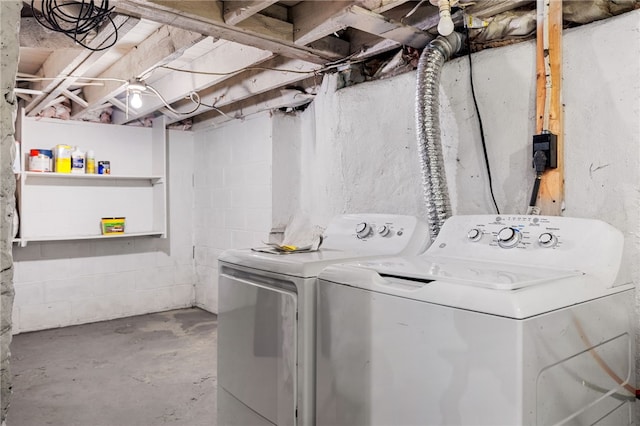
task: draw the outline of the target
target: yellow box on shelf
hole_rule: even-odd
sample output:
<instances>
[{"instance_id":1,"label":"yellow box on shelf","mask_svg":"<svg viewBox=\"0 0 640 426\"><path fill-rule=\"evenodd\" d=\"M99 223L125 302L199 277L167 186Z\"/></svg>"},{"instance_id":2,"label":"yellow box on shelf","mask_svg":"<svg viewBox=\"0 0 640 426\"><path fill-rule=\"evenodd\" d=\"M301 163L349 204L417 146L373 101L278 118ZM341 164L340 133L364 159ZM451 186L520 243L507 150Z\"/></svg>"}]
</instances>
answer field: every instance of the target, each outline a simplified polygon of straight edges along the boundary
<instances>
[{"instance_id":1,"label":"yellow box on shelf","mask_svg":"<svg viewBox=\"0 0 640 426\"><path fill-rule=\"evenodd\" d=\"M101 218L101 225L102 235L111 235L124 234L125 228L125 218L121 217L119 218L114 217L110 218Z\"/></svg>"}]
</instances>

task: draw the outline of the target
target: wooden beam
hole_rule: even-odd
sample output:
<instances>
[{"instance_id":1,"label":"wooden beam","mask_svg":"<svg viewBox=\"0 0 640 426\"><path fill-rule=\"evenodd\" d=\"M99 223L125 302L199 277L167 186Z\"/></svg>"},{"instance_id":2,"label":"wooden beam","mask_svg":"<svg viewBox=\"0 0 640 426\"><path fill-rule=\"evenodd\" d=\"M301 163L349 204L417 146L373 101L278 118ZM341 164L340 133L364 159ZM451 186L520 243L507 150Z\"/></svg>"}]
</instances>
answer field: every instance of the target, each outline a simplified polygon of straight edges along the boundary
<instances>
[{"instance_id":1,"label":"wooden beam","mask_svg":"<svg viewBox=\"0 0 640 426\"><path fill-rule=\"evenodd\" d=\"M374 34L382 38L392 40L400 44L410 46L418 49L422 48L432 40L433 36L415 27L404 24L400 22L391 20L379 14L369 11L358 6L352 6L346 9L346 14L343 19L349 26L368 33Z\"/></svg>"},{"instance_id":2,"label":"wooden beam","mask_svg":"<svg viewBox=\"0 0 640 426\"><path fill-rule=\"evenodd\" d=\"M68 90L66 90L62 91L62 95L72 101L84 107L88 106L88 103L83 99L78 96L80 89L72 91Z\"/></svg>"},{"instance_id":3,"label":"wooden beam","mask_svg":"<svg viewBox=\"0 0 640 426\"><path fill-rule=\"evenodd\" d=\"M125 55L101 74L98 78L108 78L124 80L128 81L141 76L157 65L166 64L178 58L191 46L205 38L201 34L177 28L162 26ZM98 87L86 87L83 92L88 105L84 108L73 108L72 113L72 118L79 118L86 112L114 97L126 90L126 84L117 81L105 80L103 85Z\"/></svg>"},{"instance_id":4,"label":"wooden beam","mask_svg":"<svg viewBox=\"0 0 640 426\"><path fill-rule=\"evenodd\" d=\"M314 41L346 28L348 26L341 20L345 12L346 8L354 3L351 1L303 1L290 9L290 14L294 27L294 40L297 45L306 45Z\"/></svg>"},{"instance_id":5,"label":"wooden beam","mask_svg":"<svg viewBox=\"0 0 640 426\"><path fill-rule=\"evenodd\" d=\"M72 85L76 78L65 76L81 75L107 51L92 51L84 48L80 52L67 50L57 51L50 55L38 74L44 77L50 77L54 80L33 84L32 88L42 90L45 94L37 96L24 108L28 116L34 116L39 112L52 100L58 97L61 93ZM106 25L99 31L97 35L88 45L93 48L99 48L109 42L114 35L114 29L112 25ZM124 35L138 23L140 19L119 15L112 19L120 36Z\"/></svg>"},{"instance_id":6,"label":"wooden beam","mask_svg":"<svg viewBox=\"0 0 640 426\"><path fill-rule=\"evenodd\" d=\"M534 3L534 0L493 0L487 1L477 2L477 4L466 7L464 12L468 15L472 15L478 18L483 19L494 16L501 13Z\"/></svg>"},{"instance_id":7,"label":"wooden beam","mask_svg":"<svg viewBox=\"0 0 640 426\"><path fill-rule=\"evenodd\" d=\"M564 136L562 94L562 0L550 0L549 9L548 27L549 41L548 52L545 52L543 41L544 29L544 21L541 12L544 0L538 0L538 16L536 58L537 69L536 82L536 129L537 133L547 130L557 136L557 168L547 170L542 177L537 205L543 215L560 215L563 209L564 197L564 175L563 142ZM546 84L546 76L544 59L545 55L549 56L551 76L550 104L549 109L549 129L544 129L544 119Z\"/></svg>"},{"instance_id":8,"label":"wooden beam","mask_svg":"<svg viewBox=\"0 0 640 426\"><path fill-rule=\"evenodd\" d=\"M317 63L325 63L343 58L340 54L328 54L324 51L320 52L308 47L297 45L291 41L291 37L284 36L281 31L276 31L265 28L263 18L252 20L253 16L244 21L238 26L229 25L223 21L221 3L212 1L178 1L120 0L117 4L117 8L131 14L144 17L150 20L197 32L214 37L227 40L273 52L275 54ZM261 33L256 33L250 28L261 28ZM207 9L207 5L212 7Z\"/></svg>"},{"instance_id":9,"label":"wooden beam","mask_svg":"<svg viewBox=\"0 0 640 426\"><path fill-rule=\"evenodd\" d=\"M318 69L319 65L303 61L280 57L276 57L259 65L254 69L239 74L227 80L220 84L199 92L203 105L213 105L217 108L237 102L274 89L292 85L314 76L313 72ZM194 113L186 115L184 114L170 123L201 114L205 111L212 109L203 106ZM193 110L193 103L188 102L173 107L179 111L184 112ZM319 76L316 80L319 86L323 78Z\"/></svg>"},{"instance_id":10,"label":"wooden beam","mask_svg":"<svg viewBox=\"0 0 640 426\"><path fill-rule=\"evenodd\" d=\"M347 28L354 28L377 36L385 39L392 40L401 45L407 45L420 49L433 39L431 35L413 26L396 21L357 5L348 5L342 1L334 1L330 2L302 2L293 9L292 14L294 21L295 43L300 44L308 44L309 42Z\"/></svg>"},{"instance_id":11,"label":"wooden beam","mask_svg":"<svg viewBox=\"0 0 640 426\"><path fill-rule=\"evenodd\" d=\"M244 20L277 2L277 0L236 0L234 1L224 1L223 4L224 20L227 24L234 25Z\"/></svg>"},{"instance_id":12,"label":"wooden beam","mask_svg":"<svg viewBox=\"0 0 640 426\"><path fill-rule=\"evenodd\" d=\"M283 41L289 42L293 42L293 26L291 23L259 14L257 14L247 18L236 25L237 27L252 33L267 34Z\"/></svg>"},{"instance_id":13,"label":"wooden beam","mask_svg":"<svg viewBox=\"0 0 640 426\"><path fill-rule=\"evenodd\" d=\"M212 110L198 116L194 120L194 124L191 130L198 130L210 127L214 127L228 121L235 119L241 119L249 115L264 111L297 106L310 102L313 95L307 94L300 90L284 90L278 88L257 95L241 101L219 108L222 113L216 110ZM317 86L317 81L312 78L308 78L297 83L296 86L302 89Z\"/></svg>"},{"instance_id":14,"label":"wooden beam","mask_svg":"<svg viewBox=\"0 0 640 426\"><path fill-rule=\"evenodd\" d=\"M74 48L80 50L71 38L61 33L52 31L45 28L32 17L22 17L20 21L20 31L19 35L20 47L27 47L43 49L49 49L54 50L66 48Z\"/></svg>"},{"instance_id":15,"label":"wooden beam","mask_svg":"<svg viewBox=\"0 0 640 426\"><path fill-rule=\"evenodd\" d=\"M224 40L219 40L215 49L191 62L184 70L189 71L203 71L221 73L234 73L247 67L261 62L271 57L273 53L255 48ZM193 91L200 91L231 77L234 74L224 75L209 75L197 73L181 72L173 72L152 83L153 87L171 104L183 99L186 93ZM146 96L142 107L135 111L129 110L129 117L114 114L112 123L121 124L145 116L165 106L161 100L154 96Z\"/></svg>"}]
</instances>

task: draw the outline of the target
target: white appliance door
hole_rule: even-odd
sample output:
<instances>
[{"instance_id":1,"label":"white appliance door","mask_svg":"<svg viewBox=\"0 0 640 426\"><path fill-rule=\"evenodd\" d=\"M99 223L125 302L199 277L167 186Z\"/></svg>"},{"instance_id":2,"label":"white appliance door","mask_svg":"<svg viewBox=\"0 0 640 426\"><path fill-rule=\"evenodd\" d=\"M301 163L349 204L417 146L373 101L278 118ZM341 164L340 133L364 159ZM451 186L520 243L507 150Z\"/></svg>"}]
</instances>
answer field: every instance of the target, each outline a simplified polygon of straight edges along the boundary
<instances>
[{"instance_id":1,"label":"white appliance door","mask_svg":"<svg viewBox=\"0 0 640 426\"><path fill-rule=\"evenodd\" d=\"M520 381L522 376L518 352L519 321L441 306L322 281L318 282L316 401L316 425L321 426L349 425L386 426L443 426L447 425L508 426L522 424Z\"/></svg>"},{"instance_id":2,"label":"white appliance door","mask_svg":"<svg viewBox=\"0 0 640 426\"><path fill-rule=\"evenodd\" d=\"M297 317L297 296L294 285L285 278L281 281L235 269L224 267L219 275L218 358L220 368L218 372L219 385L249 408L276 426L296 425L296 412Z\"/></svg>"}]
</instances>

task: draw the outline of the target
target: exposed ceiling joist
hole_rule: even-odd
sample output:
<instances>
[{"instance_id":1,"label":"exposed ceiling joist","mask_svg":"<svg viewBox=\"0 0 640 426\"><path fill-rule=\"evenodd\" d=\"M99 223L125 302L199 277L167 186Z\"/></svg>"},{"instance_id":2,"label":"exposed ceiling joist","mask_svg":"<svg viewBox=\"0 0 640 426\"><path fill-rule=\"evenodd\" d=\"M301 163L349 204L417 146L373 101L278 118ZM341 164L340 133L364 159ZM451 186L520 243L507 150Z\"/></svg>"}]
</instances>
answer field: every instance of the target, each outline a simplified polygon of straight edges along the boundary
<instances>
[{"instance_id":1,"label":"exposed ceiling joist","mask_svg":"<svg viewBox=\"0 0 640 426\"><path fill-rule=\"evenodd\" d=\"M71 38L63 34L46 29L32 17L23 17L20 21L20 32L19 37L20 47L25 47L46 49L79 48Z\"/></svg>"},{"instance_id":2,"label":"exposed ceiling joist","mask_svg":"<svg viewBox=\"0 0 640 426\"><path fill-rule=\"evenodd\" d=\"M493 0L491 1L487 1L479 2L476 4L468 6L465 10L466 13L477 17L483 19L517 8L535 3L535 1L529 0Z\"/></svg>"},{"instance_id":3,"label":"exposed ceiling joist","mask_svg":"<svg viewBox=\"0 0 640 426\"><path fill-rule=\"evenodd\" d=\"M217 42L217 47L208 54L193 61L184 71L199 71L223 73L232 73L265 60L272 56L271 52L261 50L253 47L245 46L232 42L222 40ZM181 72L161 78L153 83L153 87L161 93L167 102L171 104L182 99L191 91L200 91L230 77L234 74L222 75L209 75L198 73ZM122 124L145 116L162 107L164 103L155 96L147 96L145 100L143 107L135 111L129 110L129 117L119 114L114 114L113 119L114 124Z\"/></svg>"},{"instance_id":4,"label":"exposed ceiling joist","mask_svg":"<svg viewBox=\"0 0 640 426\"><path fill-rule=\"evenodd\" d=\"M212 105L218 108L243 100L279 87L288 86L310 78L320 65L298 60L280 57L276 57L259 65L261 69L249 70L224 81L224 84L213 86L199 93L203 104ZM210 108L203 105L197 113L183 114L175 120L169 120L170 123L197 115ZM194 108L191 102L174 108L184 113ZM316 79L315 82L319 85L322 79Z\"/></svg>"},{"instance_id":5,"label":"exposed ceiling joist","mask_svg":"<svg viewBox=\"0 0 640 426\"><path fill-rule=\"evenodd\" d=\"M234 1L224 1L223 5L224 17L224 21L229 24L234 25L249 18L251 16L259 12L277 2L277 0L238 0Z\"/></svg>"},{"instance_id":6,"label":"exposed ceiling joist","mask_svg":"<svg viewBox=\"0 0 640 426\"><path fill-rule=\"evenodd\" d=\"M216 126L235 119L239 119L255 113L277 109L298 106L309 102L313 96L304 92L304 89L315 86L316 81L312 78L301 81L297 84L298 90L285 89L281 88L271 90L239 102L218 109L218 111L212 110L197 117L197 121L193 124L193 130L197 130L211 126Z\"/></svg>"},{"instance_id":7,"label":"exposed ceiling joist","mask_svg":"<svg viewBox=\"0 0 640 426\"><path fill-rule=\"evenodd\" d=\"M294 8L293 12L296 37L296 44L307 44L311 40L320 38L347 28L354 28L377 36L384 39L392 40L398 44L407 45L417 48L423 48L433 37L418 28L388 18L380 14L356 5L344 6L345 2L330 2L331 6L325 6L325 2L304 2Z\"/></svg>"},{"instance_id":8,"label":"exposed ceiling joist","mask_svg":"<svg viewBox=\"0 0 640 426\"><path fill-rule=\"evenodd\" d=\"M53 52L47 60L38 74L45 78L50 78L54 79L33 86L37 89L42 90L45 94L37 96L24 108L28 116L34 116L43 109L52 100L58 97L62 92L70 87L78 79L70 76L76 75L80 76L100 57L107 51L94 51L83 49L78 51L65 49L67 50ZM110 41L114 35L114 26L108 25L100 30L97 35L88 45L93 48L99 48ZM139 19L118 14L113 20L118 32L122 35L129 31L138 23Z\"/></svg>"},{"instance_id":9,"label":"exposed ceiling joist","mask_svg":"<svg viewBox=\"0 0 640 426\"><path fill-rule=\"evenodd\" d=\"M288 36L284 38L280 32L271 31L264 33L257 33L246 28L264 28L264 24L251 22L252 17L242 22L240 27L226 24L223 19L221 1L161 1L139 0L119 0L117 8L135 16L143 16L156 22L198 32L207 35L270 51L283 56L318 63L323 63L343 58L339 53L330 54L325 51L318 51L309 47L295 45Z\"/></svg>"},{"instance_id":10,"label":"exposed ceiling joist","mask_svg":"<svg viewBox=\"0 0 640 426\"><path fill-rule=\"evenodd\" d=\"M180 56L185 50L204 38L201 34L177 28L162 26L150 36L102 73L98 78L128 80L141 76L160 64L166 64ZM83 108L73 107L72 112L72 118L81 117L84 113L112 98L117 96L126 89L126 85L121 82L110 80L104 80L102 86L84 88L84 95L88 105Z\"/></svg>"}]
</instances>

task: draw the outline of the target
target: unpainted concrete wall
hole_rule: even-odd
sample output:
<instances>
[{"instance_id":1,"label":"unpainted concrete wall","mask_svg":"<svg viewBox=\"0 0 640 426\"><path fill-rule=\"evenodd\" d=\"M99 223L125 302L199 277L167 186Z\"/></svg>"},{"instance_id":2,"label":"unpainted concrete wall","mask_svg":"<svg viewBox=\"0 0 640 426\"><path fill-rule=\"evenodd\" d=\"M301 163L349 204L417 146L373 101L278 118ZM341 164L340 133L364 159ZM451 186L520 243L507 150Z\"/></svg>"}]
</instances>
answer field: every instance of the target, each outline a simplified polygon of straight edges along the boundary
<instances>
[{"instance_id":1,"label":"unpainted concrete wall","mask_svg":"<svg viewBox=\"0 0 640 426\"><path fill-rule=\"evenodd\" d=\"M9 348L12 335L12 308L14 296L13 276L14 272L11 246L13 237L13 217L15 213L15 179L13 171L13 161L15 154L15 130L14 125L17 102L13 92L18 63L19 45L18 39L22 1L1 1L0 6L0 73L0 86L2 90L2 96L0 100L0 243L0 422L4 425L9 405L11 389L10 354Z\"/></svg>"}]
</instances>

